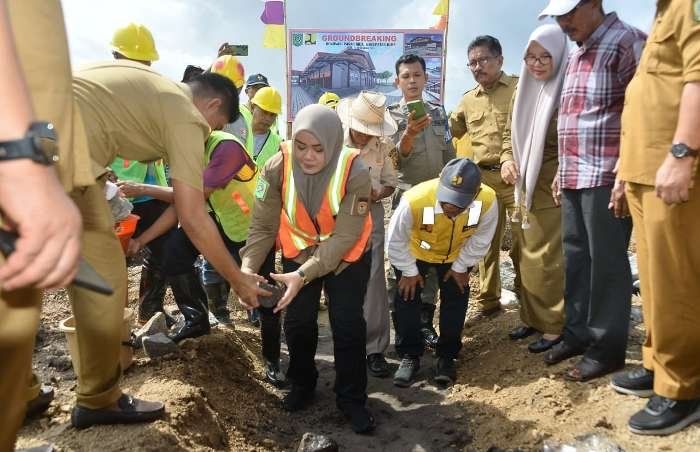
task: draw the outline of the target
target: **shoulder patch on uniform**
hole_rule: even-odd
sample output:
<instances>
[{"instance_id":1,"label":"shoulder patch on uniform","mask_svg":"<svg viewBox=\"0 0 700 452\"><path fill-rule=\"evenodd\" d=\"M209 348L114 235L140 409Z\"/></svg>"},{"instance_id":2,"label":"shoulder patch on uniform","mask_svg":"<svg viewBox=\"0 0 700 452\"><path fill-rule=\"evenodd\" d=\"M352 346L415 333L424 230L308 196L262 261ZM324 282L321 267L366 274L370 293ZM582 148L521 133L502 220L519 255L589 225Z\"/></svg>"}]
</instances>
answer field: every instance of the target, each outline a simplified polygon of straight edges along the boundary
<instances>
[{"instance_id":1,"label":"shoulder patch on uniform","mask_svg":"<svg viewBox=\"0 0 700 452\"><path fill-rule=\"evenodd\" d=\"M700 22L700 0L694 0L693 3L693 15L694 19L696 22Z\"/></svg>"},{"instance_id":2,"label":"shoulder patch on uniform","mask_svg":"<svg viewBox=\"0 0 700 452\"><path fill-rule=\"evenodd\" d=\"M354 196L353 203L351 209L351 215L360 216L364 216L368 214L369 208L369 198L365 197L360 197Z\"/></svg>"},{"instance_id":3,"label":"shoulder patch on uniform","mask_svg":"<svg viewBox=\"0 0 700 452\"><path fill-rule=\"evenodd\" d=\"M264 178L260 177L258 180L254 194L255 198L264 201L266 197L269 188L269 184Z\"/></svg>"}]
</instances>

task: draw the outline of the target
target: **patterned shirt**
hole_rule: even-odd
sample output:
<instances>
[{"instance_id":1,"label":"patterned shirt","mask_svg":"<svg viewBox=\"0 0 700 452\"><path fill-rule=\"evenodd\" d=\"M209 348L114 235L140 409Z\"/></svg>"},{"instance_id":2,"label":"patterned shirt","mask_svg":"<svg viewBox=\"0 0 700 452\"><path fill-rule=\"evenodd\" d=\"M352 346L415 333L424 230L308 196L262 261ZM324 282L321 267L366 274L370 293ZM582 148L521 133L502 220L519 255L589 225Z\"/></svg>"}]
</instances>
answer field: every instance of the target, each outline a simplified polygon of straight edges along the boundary
<instances>
[{"instance_id":1,"label":"patterned shirt","mask_svg":"<svg viewBox=\"0 0 700 452\"><path fill-rule=\"evenodd\" d=\"M619 20L615 13L609 13L596 31L570 55L563 87L558 121L560 186L564 189L579 189L613 185L615 177L613 171L619 156L621 120L625 91L636 70L646 38L643 32Z\"/></svg>"}]
</instances>

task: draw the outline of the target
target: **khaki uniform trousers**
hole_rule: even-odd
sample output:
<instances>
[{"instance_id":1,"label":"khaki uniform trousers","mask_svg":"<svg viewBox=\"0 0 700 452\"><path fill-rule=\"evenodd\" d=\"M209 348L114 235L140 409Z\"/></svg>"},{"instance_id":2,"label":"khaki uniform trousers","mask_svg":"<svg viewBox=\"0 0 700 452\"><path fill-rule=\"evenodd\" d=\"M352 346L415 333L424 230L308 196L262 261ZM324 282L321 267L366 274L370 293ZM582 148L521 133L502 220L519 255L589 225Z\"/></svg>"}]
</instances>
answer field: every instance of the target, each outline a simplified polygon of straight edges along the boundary
<instances>
[{"instance_id":1,"label":"khaki uniform trousers","mask_svg":"<svg viewBox=\"0 0 700 452\"><path fill-rule=\"evenodd\" d=\"M490 171L481 169L482 181L496 192L498 204L498 222L492 243L486 254L479 264L480 293L476 298L482 310L492 309L500 305L501 294L500 261L500 253L505 226L507 210L512 211L515 205L513 186L506 184L501 178L500 171ZM520 272L518 264L520 260L519 254L520 250L517 240L517 234L513 234L513 242L509 253L514 266L516 275L515 282L515 292L519 293L520 281Z\"/></svg>"},{"instance_id":2,"label":"khaki uniform trousers","mask_svg":"<svg viewBox=\"0 0 700 452\"><path fill-rule=\"evenodd\" d=\"M39 322L41 299L41 292L33 289L26 289L10 292L0 292L0 408L0 452L13 451L16 432L20 426L25 413L27 398L26 390L31 377L31 360L35 337Z\"/></svg>"},{"instance_id":3,"label":"khaki uniform trousers","mask_svg":"<svg viewBox=\"0 0 700 452\"><path fill-rule=\"evenodd\" d=\"M697 272L700 267L700 242L691 236L700 229L700 176L697 176L690 201L679 205L667 206L655 193L654 186L627 183L626 194L633 220L637 248L644 321L646 328L646 339L642 349L644 368L654 371L654 393L675 400L700 398L700 305L698 298L700 291L700 279Z\"/></svg>"},{"instance_id":4,"label":"khaki uniform trousers","mask_svg":"<svg viewBox=\"0 0 700 452\"><path fill-rule=\"evenodd\" d=\"M390 341L389 308L389 303L384 264L384 239L385 235L384 218L384 208L381 202L372 203L370 212L373 224L371 239L371 263L370 274L363 309L367 328L366 337L366 354L384 353L388 346Z\"/></svg>"}]
</instances>

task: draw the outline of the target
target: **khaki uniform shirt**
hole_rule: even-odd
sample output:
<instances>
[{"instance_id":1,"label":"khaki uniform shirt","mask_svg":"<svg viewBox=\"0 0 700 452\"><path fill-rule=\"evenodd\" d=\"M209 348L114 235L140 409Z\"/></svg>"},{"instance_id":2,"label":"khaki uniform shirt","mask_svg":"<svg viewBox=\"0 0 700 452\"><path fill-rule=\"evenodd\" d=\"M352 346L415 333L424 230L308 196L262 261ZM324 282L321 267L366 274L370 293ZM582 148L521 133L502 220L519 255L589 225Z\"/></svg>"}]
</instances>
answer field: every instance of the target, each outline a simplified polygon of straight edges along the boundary
<instances>
[{"instance_id":1,"label":"khaki uniform shirt","mask_svg":"<svg viewBox=\"0 0 700 452\"><path fill-rule=\"evenodd\" d=\"M497 165L504 161L512 159L512 153L502 155L503 147L503 130L507 122L510 103L515 89L517 85L518 77L503 73L492 89L486 90L480 85L465 93L457 108L452 113L449 120L450 129L453 136L461 138L465 133L469 133L472 145L473 159L476 164L483 166Z\"/></svg>"},{"instance_id":2,"label":"khaki uniform shirt","mask_svg":"<svg viewBox=\"0 0 700 452\"><path fill-rule=\"evenodd\" d=\"M622 117L621 148L618 175L622 180L651 186L655 185L656 172L670 151L678 120L680 101L684 84L691 82L700 82L700 0L659 0L657 4L657 15L636 73L627 89Z\"/></svg>"},{"instance_id":3,"label":"khaki uniform shirt","mask_svg":"<svg viewBox=\"0 0 700 452\"><path fill-rule=\"evenodd\" d=\"M360 155L365 165L369 170L371 185L374 190L380 190L384 187L396 187L398 183L396 172L391 156L396 151L393 143L389 138L377 137L373 137L360 151ZM355 147L346 129L344 144L349 147Z\"/></svg>"},{"instance_id":4,"label":"khaki uniform shirt","mask_svg":"<svg viewBox=\"0 0 700 452\"><path fill-rule=\"evenodd\" d=\"M76 73L73 82L73 91L84 120L90 152L94 165L95 175L100 175L117 155L126 159L147 162L163 159L170 165L171 177L197 189L202 190L204 144L211 129L192 101L192 95L188 86L168 79L143 64L121 60L88 66Z\"/></svg>"},{"instance_id":5,"label":"khaki uniform shirt","mask_svg":"<svg viewBox=\"0 0 700 452\"><path fill-rule=\"evenodd\" d=\"M405 190L419 183L438 177L445 164L455 157L455 152L447 126L447 116L442 106L431 102L425 102L426 110L431 117L432 121L431 125L414 137L412 150L408 156L403 156L398 148L402 136L407 126L409 112L404 98L400 102L389 106L388 110L398 126L398 130L392 139L396 147L396 167L399 172L398 178L400 183L404 185L399 188Z\"/></svg>"},{"instance_id":6,"label":"khaki uniform shirt","mask_svg":"<svg viewBox=\"0 0 700 452\"><path fill-rule=\"evenodd\" d=\"M370 180L368 171L361 160L355 158L346 186L346 192L341 202L333 234L319 245L304 250L294 260L301 265L300 269L305 273L308 282L332 272L339 273L350 264L341 260L360 238L369 209L365 208L370 194ZM280 226L280 215L283 208L282 189L283 154L279 152L268 160L263 168L256 188L254 209L246 245L240 251L242 262L241 268L245 271L257 273L266 257L273 248ZM372 246L368 240L367 248Z\"/></svg>"}]
</instances>

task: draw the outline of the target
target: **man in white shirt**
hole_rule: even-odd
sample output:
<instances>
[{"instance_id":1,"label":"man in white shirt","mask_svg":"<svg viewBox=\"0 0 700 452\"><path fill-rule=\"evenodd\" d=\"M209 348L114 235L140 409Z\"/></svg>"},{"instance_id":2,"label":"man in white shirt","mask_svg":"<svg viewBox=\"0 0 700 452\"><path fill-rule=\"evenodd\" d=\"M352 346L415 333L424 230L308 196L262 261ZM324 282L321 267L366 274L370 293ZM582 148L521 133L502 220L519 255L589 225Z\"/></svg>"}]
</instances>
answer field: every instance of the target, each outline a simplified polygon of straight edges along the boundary
<instances>
[{"instance_id":1,"label":"man in white shirt","mask_svg":"<svg viewBox=\"0 0 700 452\"><path fill-rule=\"evenodd\" d=\"M439 177L422 183L405 192L390 221L387 242L387 252L399 282L395 299L396 337L396 350L402 361L394 376L394 384L401 387L410 386L420 365L420 357L425 350L420 330L420 296L426 274L433 268L437 273L440 289L440 336L436 349L438 360L435 372L435 381L444 385L455 383L456 377L455 359L461 347L461 335L466 314L469 292L469 272L488 250L494 235L498 219L498 209L495 192L488 186L481 184L481 175L477 166L469 159L453 159L445 167Z\"/></svg>"}]
</instances>

